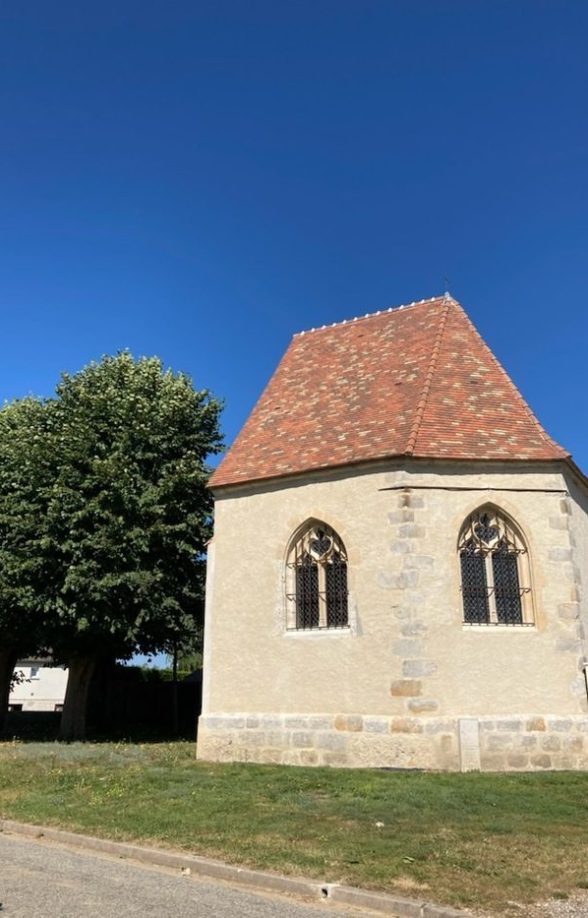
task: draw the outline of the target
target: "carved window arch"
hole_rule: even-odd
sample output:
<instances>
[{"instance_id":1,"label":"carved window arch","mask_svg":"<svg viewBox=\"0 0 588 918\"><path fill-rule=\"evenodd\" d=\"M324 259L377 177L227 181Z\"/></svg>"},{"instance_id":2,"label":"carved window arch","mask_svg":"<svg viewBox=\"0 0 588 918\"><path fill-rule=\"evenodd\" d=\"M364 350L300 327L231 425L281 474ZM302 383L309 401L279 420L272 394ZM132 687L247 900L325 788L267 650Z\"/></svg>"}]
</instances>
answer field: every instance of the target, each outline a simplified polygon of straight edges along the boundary
<instances>
[{"instance_id":1,"label":"carved window arch","mask_svg":"<svg viewBox=\"0 0 588 918\"><path fill-rule=\"evenodd\" d=\"M347 628L349 623L348 609L347 558L345 547L339 535L325 523L314 521L307 524L297 536L289 551L286 566L287 628L295 630L314 630Z\"/></svg>"},{"instance_id":2,"label":"carved window arch","mask_svg":"<svg viewBox=\"0 0 588 918\"><path fill-rule=\"evenodd\" d=\"M461 530L458 545L464 618L464 623L476 625L531 625L534 621L528 548L517 526L500 510L491 506L485 506L472 513L464 523Z\"/></svg>"}]
</instances>

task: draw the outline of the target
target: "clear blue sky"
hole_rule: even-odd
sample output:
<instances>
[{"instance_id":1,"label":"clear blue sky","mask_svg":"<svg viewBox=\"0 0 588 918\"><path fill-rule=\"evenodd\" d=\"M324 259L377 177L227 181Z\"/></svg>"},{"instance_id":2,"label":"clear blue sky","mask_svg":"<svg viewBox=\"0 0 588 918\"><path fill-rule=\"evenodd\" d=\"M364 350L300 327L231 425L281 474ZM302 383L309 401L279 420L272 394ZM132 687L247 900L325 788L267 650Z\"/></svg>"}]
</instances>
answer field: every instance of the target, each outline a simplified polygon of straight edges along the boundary
<instances>
[{"instance_id":1,"label":"clear blue sky","mask_svg":"<svg viewBox=\"0 0 588 918\"><path fill-rule=\"evenodd\" d=\"M93 358L128 347L136 354L156 354L227 400L224 427L231 442L295 331L444 292L447 287L464 305L548 429L588 471L586 387L588 259L588 4L583 0L338 0L169 2L5 0L0 8L0 277L1 329L0 398L51 393L61 370L75 371Z\"/></svg>"}]
</instances>

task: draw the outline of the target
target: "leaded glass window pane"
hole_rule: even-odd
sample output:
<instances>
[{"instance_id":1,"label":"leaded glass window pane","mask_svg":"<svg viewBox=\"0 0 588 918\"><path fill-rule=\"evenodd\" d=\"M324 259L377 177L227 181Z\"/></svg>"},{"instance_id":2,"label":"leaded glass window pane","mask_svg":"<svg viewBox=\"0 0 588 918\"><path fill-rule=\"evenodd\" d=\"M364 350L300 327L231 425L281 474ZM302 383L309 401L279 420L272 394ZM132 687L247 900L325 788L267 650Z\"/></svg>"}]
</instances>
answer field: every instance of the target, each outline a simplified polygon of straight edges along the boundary
<instances>
[{"instance_id":1,"label":"leaded glass window pane","mask_svg":"<svg viewBox=\"0 0 588 918\"><path fill-rule=\"evenodd\" d=\"M501 544L492 556L497 618L499 622L507 624L519 624L523 621L517 559L516 552L509 551L507 545Z\"/></svg>"},{"instance_id":2,"label":"leaded glass window pane","mask_svg":"<svg viewBox=\"0 0 588 918\"><path fill-rule=\"evenodd\" d=\"M296 567L296 600L297 628L302 629L315 628L319 626L319 600L318 569L317 564L306 554Z\"/></svg>"},{"instance_id":3,"label":"leaded glass window pane","mask_svg":"<svg viewBox=\"0 0 588 918\"><path fill-rule=\"evenodd\" d=\"M326 603L327 627L346 627L348 623L347 563L338 555L334 555L330 563L326 565L325 571L326 575Z\"/></svg>"},{"instance_id":4,"label":"leaded glass window pane","mask_svg":"<svg viewBox=\"0 0 588 918\"><path fill-rule=\"evenodd\" d=\"M469 544L460 553L462 588L464 611L464 621L468 623L487 623L489 619L489 608L487 579L484 555Z\"/></svg>"}]
</instances>

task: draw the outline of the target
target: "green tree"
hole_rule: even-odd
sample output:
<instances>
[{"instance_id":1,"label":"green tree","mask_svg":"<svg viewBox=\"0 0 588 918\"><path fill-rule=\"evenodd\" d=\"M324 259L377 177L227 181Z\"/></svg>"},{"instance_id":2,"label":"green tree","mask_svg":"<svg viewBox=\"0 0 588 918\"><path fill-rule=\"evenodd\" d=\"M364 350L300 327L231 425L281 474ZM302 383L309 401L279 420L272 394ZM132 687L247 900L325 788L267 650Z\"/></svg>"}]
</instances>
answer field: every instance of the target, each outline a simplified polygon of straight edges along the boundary
<instances>
[{"instance_id":1,"label":"green tree","mask_svg":"<svg viewBox=\"0 0 588 918\"><path fill-rule=\"evenodd\" d=\"M4 728L14 666L19 656L35 653L43 646L47 571L43 542L43 525L47 492L55 472L54 456L49 447L51 427L51 404L31 397L4 406L0 411L0 733Z\"/></svg>"},{"instance_id":2,"label":"green tree","mask_svg":"<svg viewBox=\"0 0 588 918\"><path fill-rule=\"evenodd\" d=\"M211 529L211 497L206 486L209 475L206 457L221 450L219 426L221 403L207 391L196 391L188 376L165 370L158 358L135 359L126 352L90 365L76 375L64 375L57 389L53 438L57 469L47 509L45 547L51 559L50 592L51 629L50 640L54 658L70 667L60 735L64 740L84 737L87 693L96 664L105 659L127 659L135 652L151 653L171 647L187 630L192 631L202 605L202 558Z\"/></svg>"}]
</instances>

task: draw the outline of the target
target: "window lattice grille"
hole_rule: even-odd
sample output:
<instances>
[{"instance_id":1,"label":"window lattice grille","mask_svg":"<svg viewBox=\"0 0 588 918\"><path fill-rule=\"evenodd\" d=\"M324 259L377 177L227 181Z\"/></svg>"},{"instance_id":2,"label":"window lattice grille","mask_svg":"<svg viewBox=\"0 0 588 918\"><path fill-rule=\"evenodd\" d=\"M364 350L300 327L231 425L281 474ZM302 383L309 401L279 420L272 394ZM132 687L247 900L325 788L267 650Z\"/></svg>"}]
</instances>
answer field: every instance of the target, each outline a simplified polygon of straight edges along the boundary
<instances>
[{"instance_id":1,"label":"window lattice grille","mask_svg":"<svg viewBox=\"0 0 588 918\"><path fill-rule=\"evenodd\" d=\"M473 514L463 527L459 543L459 551L464 618L466 624L498 624L515 625L532 624L532 620L526 620L524 614L525 598L530 592L528 581L528 553L521 537L510 522L496 510L486 508ZM527 576L523 580L521 576L523 568Z\"/></svg>"},{"instance_id":2,"label":"window lattice grille","mask_svg":"<svg viewBox=\"0 0 588 918\"><path fill-rule=\"evenodd\" d=\"M500 623L509 624L522 624L521 590L519 580L517 554L509 550L507 545L501 543L493 554L492 559L497 618Z\"/></svg>"},{"instance_id":3,"label":"window lattice grille","mask_svg":"<svg viewBox=\"0 0 588 918\"><path fill-rule=\"evenodd\" d=\"M485 560L481 552L477 551L474 545L470 542L460 553L463 601L464 605L464 620L471 623L487 623L489 619L489 600Z\"/></svg>"},{"instance_id":4,"label":"window lattice grille","mask_svg":"<svg viewBox=\"0 0 588 918\"><path fill-rule=\"evenodd\" d=\"M315 524L301 536L291 550L287 564L290 589L287 593L287 599L295 611L295 622L291 626L298 630L347 628L348 624L348 603L347 558L343 543L334 530L323 524Z\"/></svg>"}]
</instances>

